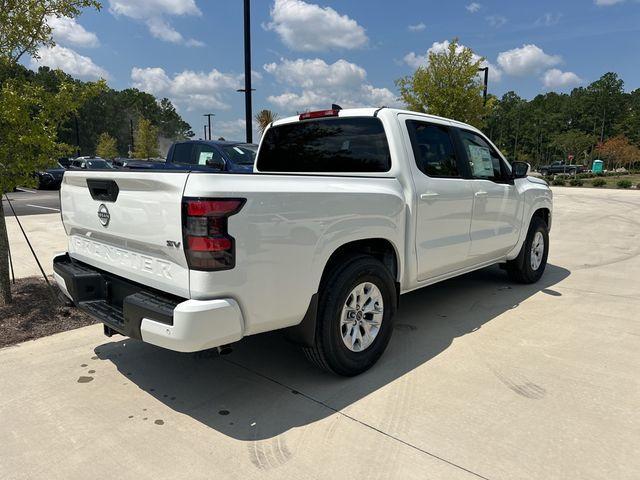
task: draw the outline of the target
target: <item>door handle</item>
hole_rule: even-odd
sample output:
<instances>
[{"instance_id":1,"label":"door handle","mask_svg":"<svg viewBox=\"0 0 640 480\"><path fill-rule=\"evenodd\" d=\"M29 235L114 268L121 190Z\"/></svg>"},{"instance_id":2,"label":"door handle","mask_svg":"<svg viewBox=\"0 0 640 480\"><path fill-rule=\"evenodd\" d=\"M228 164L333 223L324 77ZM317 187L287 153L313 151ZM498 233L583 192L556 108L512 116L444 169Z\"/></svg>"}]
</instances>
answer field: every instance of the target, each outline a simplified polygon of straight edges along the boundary
<instances>
[{"instance_id":1,"label":"door handle","mask_svg":"<svg viewBox=\"0 0 640 480\"><path fill-rule=\"evenodd\" d=\"M477 191L476 193L475 191L475 196L478 197L485 196L489 194L485 191Z\"/></svg>"},{"instance_id":2,"label":"door handle","mask_svg":"<svg viewBox=\"0 0 640 480\"><path fill-rule=\"evenodd\" d=\"M439 193L435 192L425 192L420 195L420 199L426 201L439 196Z\"/></svg>"}]
</instances>

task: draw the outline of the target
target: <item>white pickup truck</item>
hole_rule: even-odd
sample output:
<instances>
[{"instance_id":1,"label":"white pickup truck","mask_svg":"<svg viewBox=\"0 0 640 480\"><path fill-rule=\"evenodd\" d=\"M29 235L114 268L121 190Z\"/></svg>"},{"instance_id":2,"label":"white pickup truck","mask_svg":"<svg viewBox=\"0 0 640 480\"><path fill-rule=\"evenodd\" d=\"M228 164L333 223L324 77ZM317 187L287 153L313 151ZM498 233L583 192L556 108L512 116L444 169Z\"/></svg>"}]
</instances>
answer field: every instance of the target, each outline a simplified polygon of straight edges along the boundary
<instances>
[{"instance_id":1,"label":"white pickup truck","mask_svg":"<svg viewBox=\"0 0 640 480\"><path fill-rule=\"evenodd\" d=\"M391 335L393 318L401 294L493 264L502 263L512 280L529 283L539 280L546 266L552 213L552 193L544 181L527 176L527 163L510 164L481 132L467 124L423 114L386 108L312 111L272 123L262 137L253 174L232 174L180 171L70 171L65 174L61 190L62 219L69 240L67 253L54 259L55 278L61 290L78 306L104 323L106 335L118 333L175 351L193 352L227 344L247 336L281 328L319 366L340 375L356 375L373 365L385 350Z\"/></svg>"}]
</instances>

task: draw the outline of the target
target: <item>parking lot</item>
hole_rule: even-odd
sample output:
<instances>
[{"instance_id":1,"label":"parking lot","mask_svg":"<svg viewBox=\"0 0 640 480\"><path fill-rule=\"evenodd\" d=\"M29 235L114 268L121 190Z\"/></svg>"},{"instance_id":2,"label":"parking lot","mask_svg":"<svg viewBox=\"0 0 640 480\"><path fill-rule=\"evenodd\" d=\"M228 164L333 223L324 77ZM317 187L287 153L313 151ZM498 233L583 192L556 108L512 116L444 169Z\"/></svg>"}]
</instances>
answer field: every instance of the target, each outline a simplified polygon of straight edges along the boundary
<instances>
[{"instance_id":1,"label":"parking lot","mask_svg":"<svg viewBox=\"0 0 640 480\"><path fill-rule=\"evenodd\" d=\"M99 324L0 350L0 479L218 478L448 479L636 479L640 470L640 380L638 373L640 344L640 191L554 188L555 208L548 269L538 285L514 285L497 266L402 296L391 344L379 363L363 375L347 380L318 371L276 332L246 339L219 354L184 355L119 337L105 338Z\"/></svg>"},{"instance_id":2,"label":"parking lot","mask_svg":"<svg viewBox=\"0 0 640 480\"><path fill-rule=\"evenodd\" d=\"M16 215L21 216L58 213L60 212L59 190L37 190L24 188L18 191L7 194L15 211ZM5 216L13 216L13 213L5 197L2 198Z\"/></svg>"}]
</instances>

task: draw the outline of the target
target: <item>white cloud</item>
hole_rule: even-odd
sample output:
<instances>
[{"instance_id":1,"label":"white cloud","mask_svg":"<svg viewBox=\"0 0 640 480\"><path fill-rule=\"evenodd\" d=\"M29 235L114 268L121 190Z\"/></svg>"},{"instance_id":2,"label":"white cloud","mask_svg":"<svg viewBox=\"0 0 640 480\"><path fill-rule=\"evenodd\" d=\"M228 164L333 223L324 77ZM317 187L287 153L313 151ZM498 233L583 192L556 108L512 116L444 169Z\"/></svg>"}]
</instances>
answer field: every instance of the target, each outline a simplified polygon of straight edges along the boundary
<instances>
[{"instance_id":1,"label":"white cloud","mask_svg":"<svg viewBox=\"0 0 640 480\"><path fill-rule=\"evenodd\" d=\"M188 70L175 74L172 79L161 67L140 68L134 67L131 72L131 77L134 87L159 97L165 96L171 99L174 104L180 107L184 106L188 111L203 108L229 109L229 105L225 100L225 94L242 87L243 75L224 73L214 69L209 72L197 72Z\"/></svg>"},{"instance_id":2,"label":"white cloud","mask_svg":"<svg viewBox=\"0 0 640 480\"><path fill-rule=\"evenodd\" d=\"M408 26L408 30L413 32L417 32L422 31L426 29L426 25L422 22L420 22L420 23Z\"/></svg>"},{"instance_id":3,"label":"white cloud","mask_svg":"<svg viewBox=\"0 0 640 480\"><path fill-rule=\"evenodd\" d=\"M517 76L522 76L539 73L544 70L562 63L562 58L557 55L551 55L547 54L540 48L533 44L526 44L519 48L515 48L504 52L499 53L497 60L498 64L507 74Z\"/></svg>"},{"instance_id":4,"label":"white cloud","mask_svg":"<svg viewBox=\"0 0 640 480\"><path fill-rule=\"evenodd\" d=\"M476 2L472 2L465 7L467 11L468 11L471 13L475 13L480 10L482 6L478 3Z\"/></svg>"},{"instance_id":5,"label":"white cloud","mask_svg":"<svg viewBox=\"0 0 640 480\"><path fill-rule=\"evenodd\" d=\"M341 59L329 65L324 60L317 59L303 59L291 60L281 59L281 63L272 63L264 65L264 70L273 75L279 83L306 88L345 86L352 87L360 85L366 78L366 71L360 66Z\"/></svg>"},{"instance_id":6,"label":"white cloud","mask_svg":"<svg viewBox=\"0 0 640 480\"><path fill-rule=\"evenodd\" d=\"M491 15L486 17L487 22L493 27L495 28L499 28L506 24L507 20L505 16L499 15Z\"/></svg>"},{"instance_id":7,"label":"white cloud","mask_svg":"<svg viewBox=\"0 0 640 480\"><path fill-rule=\"evenodd\" d=\"M545 13L544 15L536 20L535 25L540 26L553 26L558 24L563 16L562 13L552 14L554 13Z\"/></svg>"},{"instance_id":8,"label":"white cloud","mask_svg":"<svg viewBox=\"0 0 640 480\"><path fill-rule=\"evenodd\" d=\"M118 16L120 15L144 22L147 26L152 36L161 40L172 43L195 47L199 47L205 45L201 41L193 39L187 39L179 32L173 28L165 18L167 16L201 16L202 13L197 6L194 0L109 0L110 8L110 12L114 15Z\"/></svg>"},{"instance_id":9,"label":"white cloud","mask_svg":"<svg viewBox=\"0 0 640 480\"><path fill-rule=\"evenodd\" d=\"M109 0L110 9L113 13L137 19L145 19L164 14L177 16L184 15L201 15L201 11L198 8L194 0Z\"/></svg>"},{"instance_id":10,"label":"white cloud","mask_svg":"<svg viewBox=\"0 0 640 480\"><path fill-rule=\"evenodd\" d=\"M550 89L564 88L581 84L583 81L579 76L572 72L564 72L556 68L545 71L542 79L544 86Z\"/></svg>"},{"instance_id":11,"label":"white cloud","mask_svg":"<svg viewBox=\"0 0 640 480\"><path fill-rule=\"evenodd\" d=\"M301 0L275 0L274 4L270 11L272 21L264 27L268 30L275 31L286 46L292 50L299 51L324 51L334 49L353 49L365 46L368 41L364 28L346 15L341 15L331 7L322 7L316 4L308 3Z\"/></svg>"},{"instance_id":12,"label":"white cloud","mask_svg":"<svg viewBox=\"0 0 640 480\"><path fill-rule=\"evenodd\" d=\"M394 106L399 105L396 95L387 88L378 88L366 82L366 71L361 67L342 59L330 65L320 59L305 59L289 60L283 59L278 63L272 63L264 65L264 70L273 75L277 82L287 87L287 91L279 95L270 95L267 100L286 113L315 109L328 108L332 103L336 103L345 108L360 106Z\"/></svg>"},{"instance_id":13,"label":"white cloud","mask_svg":"<svg viewBox=\"0 0 640 480\"><path fill-rule=\"evenodd\" d=\"M53 69L60 69L72 76L83 79L96 79L103 78L107 79L110 77L107 71L103 68L95 64L91 58L79 54L71 49L56 45L52 47L42 48L37 51L40 58L31 58L31 68L36 69L40 66L47 66Z\"/></svg>"},{"instance_id":14,"label":"white cloud","mask_svg":"<svg viewBox=\"0 0 640 480\"><path fill-rule=\"evenodd\" d=\"M442 53L448 50L450 43L448 39L441 42L434 42L424 55L420 55L413 52L408 53L403 59L405 63L415 69L419 67L426 67L428 64L428 59L429 53ZM485 59L480 64L481 67L489 67L489 78L490 82L499 82L502 77L502 72L500 68ZM466 46L459 44L457 49L457 53L460 53ZM476 61L482 57L474 53L471 60Z\"/></svg>"},{"instance_id":15,"label":"white cloud","mask_svg":"<svg viewBox=\"0 0 640 480\"><path fill-rule=\"evenodd\" d=\"M594 0L594 3L599 6L609 6L624 2L626 0Z\"/></svg>"},{"instance_id":16,"label":"white cloud","mask_svg":"<svg viewBox=\"0 0 640 480\"><path fill-rule=\"evenodd\" d=\"M76 22L75 18L49 16L46 23L51 27L53 39L58 43L67 44L84 47L95 47L99 46L99 40L95 33L87 31L84 27Z\"/></svg>"},{"instance_id":17,"label":"white cloud","mask_svg":"<svg viewBox=\"0 0 640 480\"><path fill-rule=\"evenodd\" d=\"M221 136L228 140L244 139L245 133L246 132L244 119L239 118L234 120L223 120L219 121L214 119L212 130L212 137L217 138Z\"/></svg>"}]
</instances>

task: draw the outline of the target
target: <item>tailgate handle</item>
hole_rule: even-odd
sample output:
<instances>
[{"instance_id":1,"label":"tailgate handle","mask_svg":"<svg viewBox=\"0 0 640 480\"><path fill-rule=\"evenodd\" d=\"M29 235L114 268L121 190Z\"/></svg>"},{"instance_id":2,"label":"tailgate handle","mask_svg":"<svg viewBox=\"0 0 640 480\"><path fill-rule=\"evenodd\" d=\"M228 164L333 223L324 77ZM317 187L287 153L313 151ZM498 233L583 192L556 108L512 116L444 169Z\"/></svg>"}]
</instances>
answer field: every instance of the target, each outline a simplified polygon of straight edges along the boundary
<instances>
[{"instance_id":1,"label":"tailgate handle","mask_svg":"<svg viewBox=\"0 0 640 480\"><path fill-rule=\"evenodd\" d=\"M92 179L86 179L87 186L91 195L94 200L106 202L115 202L119 193L119 188L114 180Z\"/></svg>"}]
</instances>

